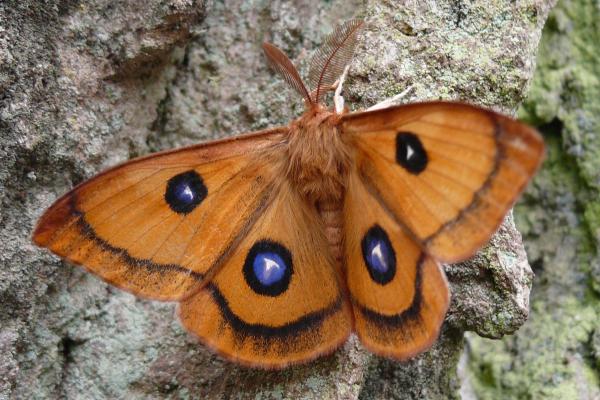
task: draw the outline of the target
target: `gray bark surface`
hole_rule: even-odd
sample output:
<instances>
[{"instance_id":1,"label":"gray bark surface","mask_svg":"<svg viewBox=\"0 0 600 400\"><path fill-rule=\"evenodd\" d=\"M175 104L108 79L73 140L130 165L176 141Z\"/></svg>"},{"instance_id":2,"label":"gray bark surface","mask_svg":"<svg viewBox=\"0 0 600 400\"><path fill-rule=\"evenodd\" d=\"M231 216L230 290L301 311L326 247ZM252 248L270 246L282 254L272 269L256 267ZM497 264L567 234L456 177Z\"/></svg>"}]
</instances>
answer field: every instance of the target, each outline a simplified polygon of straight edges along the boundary
<instances>
[{"instance_id":1,"label":"gray bark surface","mask_svg":"<svg viewBox=\"0 0 600 400\"><path fill-rule=\"evenodd\" d=\"M456 398L462 383L456 367L463 350L463 332L468 331L496 339L516 331L526 320L532 275L519 235L510 216L488 246L469 262L445 267L454 297L441 337L430 351L405 364L370 356L353 338L335 355L277 373L240 368L216 357L185 333L174 315L175 304L141 300L119 290L35 247L29 240L35 223L46 207L73 186L109 166L154 151L287 123L302 111L302 103L267 69L259 45L267 39L287 52L306 74L311 52L338 22L356 16L365 18L368 25L360 40L346 88L346 103L354 109L364 108L414 85L405 100L460 99L512 113L523 99L532 77L541 29L554 0L441 2L332 1L250 2L234 0L205 3L191 0L123 1L11 1L0 3L0 398L295 398L314 399Z\"/></svg>"}]
</instances>

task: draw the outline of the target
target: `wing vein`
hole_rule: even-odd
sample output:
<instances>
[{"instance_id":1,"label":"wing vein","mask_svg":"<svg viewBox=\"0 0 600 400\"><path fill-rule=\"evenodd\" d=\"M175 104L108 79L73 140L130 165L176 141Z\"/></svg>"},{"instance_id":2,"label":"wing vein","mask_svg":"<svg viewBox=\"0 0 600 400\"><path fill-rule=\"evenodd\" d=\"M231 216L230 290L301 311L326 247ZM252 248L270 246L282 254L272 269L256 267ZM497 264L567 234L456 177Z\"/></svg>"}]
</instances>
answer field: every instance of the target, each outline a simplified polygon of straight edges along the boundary
<instances>
[{"instance_id":1,"label":"wing vein","mask_svg":"<svg viewBox=\"0 0 600 400\"><path fill-rule=\"evenodd\" d=\"M187 244L178 261L178 265L182 261L189 248L189 247L194 240L200 228L203 224L207 217L207 213L206 212L202 214L201 219L196 226ZM214 193L215 196L223 191L233 180L235 178L242 172L243 168L241 168L220 187L217 192Z\"/></svg>"},{"instance_id":2,"label":"wing vein","mask_svg":"<svg viewBox=\"0 0 600 400\"><path fill-rule=\"evenodd\" d=\"M471 199L466 206L462 207L457 205L448 199L446 195L430 184L424 179L420 181L431 190L439 195L447 201L456 211L455 216L440 224L440 229L442 229L446 227L448 223L455 221L457 217L461 215L469 218L469 220L473 222L481 228L486 228L478 219L473 218L467 210L471 208L476 202L481 200L482 198L478 190L474 192ZM431 210L418 194L416 190L411 190L415 198L422 203L423 206L428 210L431 215L434 215ZM373 147L371 147L373 151L383 157L383 155L378 150ZM434 234L429 237L433 237L439 233L438 229ZM401 178L405 183L406 181L400 173ZM438 218L437 222L441 222ZM409 184L404 187L410 186Z\"/></svg>"},{"instance_id":3,"label":"wing vein","mask_svg":"<svg viewBox=\"0 0 600 400\"><path fill-rule=\"evenodd\" d=\"M409 192L412 193L413 197L421 203L426 211L428 212L433 219L441 225L443 225L443 221L440 220L438 215L434 213L428 205L426 201L425 203L423 200L414 190L410 189ZM363 151L363 155L365 155L369 158L372 159L372 158L368 153L364 152ZM402 176L399 177L406 183L408 183L406 179ZM372 148L375 153L380 154L376 149ZM405 187L409 187L409 185L405 185Z\"/></svg>"}]
</instances>

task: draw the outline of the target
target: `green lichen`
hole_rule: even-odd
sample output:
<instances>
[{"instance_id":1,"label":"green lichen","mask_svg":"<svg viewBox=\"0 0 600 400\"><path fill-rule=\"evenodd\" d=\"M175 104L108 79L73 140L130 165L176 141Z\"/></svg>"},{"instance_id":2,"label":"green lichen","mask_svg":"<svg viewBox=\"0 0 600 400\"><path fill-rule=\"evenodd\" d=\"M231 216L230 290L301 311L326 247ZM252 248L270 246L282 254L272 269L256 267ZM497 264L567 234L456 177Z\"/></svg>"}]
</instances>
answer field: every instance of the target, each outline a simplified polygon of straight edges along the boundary
<instances>
[{"instance_id":1,"label":"green lichen","mask_svg":"<svg viewBox=\"0 0 600 400\"><path fill-rule=\"evenodd\" d=\"M471 340L473 358L470 367L475 372L474 387L480 399L496 399L545 398L568 399L577 398L583 388L597 388L598 380L591 367L575 352L586 341L595 328L598 319L597 304L582 305L579 299L574 296L562 298L560 307L551 306L542 301L535 302L532 306L532 312L536 315L532 323L525 326L517 336L496 342L480 339ZM526 334L530 339L523 338Z\"/></svg>"},{"instance_id":2,"label":"green lichen","mask_svg":"<svg viewBox=\"0 0 600 400\"><path fill-rule=\"evenodd\" d=\"M471 349L469 370L475 392L480 399L545 399L600 398L600 370L594 343L600 329L600 285L593 266L598 264L598 249L600 245L600 79L600 52L597 47L600 40L600 11L594 1L585 1L560 3L550 16L543 35L538 58L538 69L528 98L520 111L521 117L541 129L547 144L547 159L532 186L515 209L515 219L524 236L530 260L536 272L531 299L531 318L516 335L497 342L474 337L470 339Z\"/></svg>"}]
</instances>

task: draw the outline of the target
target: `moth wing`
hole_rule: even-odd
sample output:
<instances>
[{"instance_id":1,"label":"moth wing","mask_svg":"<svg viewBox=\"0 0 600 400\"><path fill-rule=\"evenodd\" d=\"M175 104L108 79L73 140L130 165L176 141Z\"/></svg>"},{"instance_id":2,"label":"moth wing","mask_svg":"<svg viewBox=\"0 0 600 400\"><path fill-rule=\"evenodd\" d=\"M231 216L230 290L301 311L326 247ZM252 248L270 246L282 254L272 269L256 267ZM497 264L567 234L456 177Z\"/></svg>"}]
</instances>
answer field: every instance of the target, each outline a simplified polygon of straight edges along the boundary
<instances>
[{"instance_id":1,"label":"moth wing","mask_svg":"<svg viewBox=\"0 0 600 400\"><path fill-rule=\"evenodd\" d=\"M356 332L364 346L376 354L403 360L411 357L427 349L437 338L449 304L449 291L444 273L436 262L422 250L418 243L395 221L362 183L359 174L355 171L350 174L348 188L344 202L345 234L344 256L348 290L353 309Z\"/></svg>"},{"instance_id":2,"label":"moth wing","mask_svg":"<svg viewBox=\"0 0 600 400\"><path fill-rule=\"evenodd\" d=\"M341 125L343 132L355 146L358 172L362 181L396 221L405 227L430 255L445 262L456 262L469 257L490 238L543 159L544 147L541 137L534 129L497 113L466 104L442 102L432 102L406 105L381 110L344 115Z\"/></svg>"},{"instance_id":3,"label":"moth wing","mask_svg":"<svg viewBox=\"0 0 600 400\"><path fill-rule=\"evenodd\" d=\"M309 208L287 181L283 181L274 199L232 255L209 283L180 303L179 314L184 326L208 346L227 358L244 364L266 368L282 368L288 365L307 361L334 350L346 340L352 328L352 321L350 307L324 235L324 229L315 211Z\"/></svg>"},{"instance_id":4,"label":"moth wing","mask_svg":"<svg viewBox=\"0 0 600 400\"><path fill-rule=\"evenodd\" d=\"M267 205L266 200L272 193L277 172L268 161L278 151L285 129L278 128L272 130L150 155L112 168L79 185L54 203L41 217L33 234L33 241L73 263L80 265L113 285L145 297L163 300L178 300L217 269L230 249L236 246Z\"/></svg>"}]
</instances>

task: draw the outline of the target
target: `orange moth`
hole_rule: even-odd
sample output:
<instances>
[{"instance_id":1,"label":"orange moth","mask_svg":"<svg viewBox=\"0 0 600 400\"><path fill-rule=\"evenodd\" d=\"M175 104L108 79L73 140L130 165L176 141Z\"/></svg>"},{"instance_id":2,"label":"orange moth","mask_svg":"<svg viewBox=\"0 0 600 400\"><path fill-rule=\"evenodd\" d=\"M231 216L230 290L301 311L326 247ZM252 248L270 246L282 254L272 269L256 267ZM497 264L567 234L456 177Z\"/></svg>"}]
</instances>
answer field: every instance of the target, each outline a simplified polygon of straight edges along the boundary
<instances>
[{"instance_id":1,"label":"orange moth","mask_svg":"<svg viewBox=\"0 0 600 400\"><path fill-rule=\"evenodd\" d=\"M354 331L368 350L401 361L424 351L436 340L449 303L449 288L438 262L458 262L471 256L490 238L539 165L545 148L539 134L532 128L491 111L461 103L425 102L354 113L346 113L337 95L335 109L321 103L351 58L363 21L351 20L338 27L315 54L310 70L310 92L287 56L270 43L263 46L268 62L305 101L306 111L289 125L137 158L103 172L63 195L41 217L33 235L34 242L120 288L146 298L179 302L179 315L183 325L203 343L228 359L260 368L279 368L307 361L336 350Z\"/></svg>"}]
</instances>

